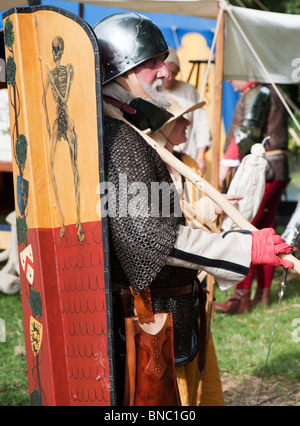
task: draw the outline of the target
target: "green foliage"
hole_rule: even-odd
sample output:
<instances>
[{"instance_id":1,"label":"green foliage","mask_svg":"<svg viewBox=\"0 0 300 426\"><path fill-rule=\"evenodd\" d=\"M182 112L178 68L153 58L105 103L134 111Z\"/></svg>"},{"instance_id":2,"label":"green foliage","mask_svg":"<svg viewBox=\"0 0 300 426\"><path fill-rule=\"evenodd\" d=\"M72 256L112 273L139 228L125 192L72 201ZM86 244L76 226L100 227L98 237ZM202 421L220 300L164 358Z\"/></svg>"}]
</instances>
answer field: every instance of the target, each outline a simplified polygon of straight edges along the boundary
<instances>
[{"instance_id":1,"label":"green foliage","mask_svg":"<svg viewBox=\"0 0 300 426\"><path fill-rule=\"evenodd\" d=\"M43 406L42 397L40 391L36 388L31 392L30 399L30 405L33 406Z\"/></svg>"},{"instance_id":2,"label":"green foliage","mask_svg":"<svg viewBox=\"0 0 300 426\"><path fill-rule=\"evenodd\" d=\"M300 181L300 164L299 160L300 156L300 151L299 140L295 140L293 136L289 133L288 151L287 152L288 159L290 172L291 181L289 185L289 188L293 187L297 188L297 192L299 195ZM290 117L288 127L294 129L296 135L295 138L299 137L299 131L297 127ZM297 121L300 122L300 117L295 114ZM295 199L299 199L295 192Z\"/></svg>"},{"instance_id":3,"label":"green foliage","mask_svg":"<svg viewBox=\"0 0 300 426\"><path fill-rule=\"evenodd\" d=\"M263 10L268 10L273 12L286 13L293 13L297 14L300 13L300 0L275 0L277 1L271 0L230 0L229 3L235 6L241 6L243 5L248 8Z\"/></svg>"},{"instance_id":4,"label":"green foliage","mask_svg":"<svg viewBox=\"0 0 300 426\"><path fill-rule=\"evenodd\" d=\"M17 216L16 220L17 234L18 241L19 245L26 241L26 237L27 239L28 226L26 222L26 218Z\"/></svg>"},{"instance_id":5,"label":"green foliage","mask_svg":"<svg viewBox=\"0 0 300 426\"><path fill-rule=\"evenodd\" d=\"M40 293L36 290L35 289L31 289L30 292L29 300L29 304L32 309L33 316L35 317L37 316L41 318L43 315L43 308L42 301Z\"/></svg>"},{"instance_id":6,"label":"green foliage","mask_svg":"<svg viewBox=\"0 0 300 426\"><path fill-rule=\"evenodd\" d=\"M0 317L5 321L6 327L6 343L0 343L0 406L29 406L28 384L24 333L21 296L19 293L10 297L0 292Z\"/></svg>"},{"instance_id":7,"label":"green foliage","mask_svg":"<svg viewBox=\"0 0 300 426\"><path fill-rule=\"evenodd\" d=\"M10 86L14 86L16 81L15 79L16 75L16 65L13 57L11 56L10 55L7 59L6 64L6 68L7 84Z\"/></svg>"},{"instance_id":8,"label":"green foliage","mask_svg":"<svg viewBox=\"0 0 300 426\"><path fill-rule=\"evenodd\" d=\"M26 138L27 137L21 134L17 139L16 144L16 155L18 163L22 171L23 170L24 170L27 157L27 151L28 143Z\"/></svg>"},{"instance_id":9,"label":"green foliage","mask_svg":"<svg viewBox=\"0 0 300 426\"><path fill-rule=\"evenodd\" d=\"M4 38L5 45L7 48L11 49L14 43L15 39L13 28L13 24L9 17L7 19L5 25L4 35L5 39Z\"/></svg>"},{"instance_id":10,"label":"green foliage","mask_svg":"<svg viewBox=\"0 0 300 426\"><path fill-rule=\"evenodd\" d=\"M279 3L282 3L282 7L283 7L285 12L287 13L294 14L299 14L300 12L300 1L298 0L284 0ZM270 1L267 2L270 3Z\"/></svg>"}]
</instances>

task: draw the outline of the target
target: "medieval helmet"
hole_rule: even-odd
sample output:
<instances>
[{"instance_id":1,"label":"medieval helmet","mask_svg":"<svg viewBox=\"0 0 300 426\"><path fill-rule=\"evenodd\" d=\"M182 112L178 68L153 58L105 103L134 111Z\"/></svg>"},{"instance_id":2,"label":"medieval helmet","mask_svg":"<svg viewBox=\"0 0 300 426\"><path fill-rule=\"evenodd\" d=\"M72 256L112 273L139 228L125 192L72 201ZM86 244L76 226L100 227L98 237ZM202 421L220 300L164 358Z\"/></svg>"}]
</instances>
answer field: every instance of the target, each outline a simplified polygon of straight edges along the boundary
<instances>
[{"instance_id":1,"label":"medieval helmet","mask_svg":"<svg viewBox=\"0 0 300 426\"><path fill-rule=\"evenodd\" d=\"M169 50L167 44L161 31L152 20L145 16L137 13L119 13L110 16L102 20L94 27L94 31L97 37L100 49L100 53L105 74L103 83L105 84L147 60L164 53L168 55Z\"/></svg>"}]
</instances>

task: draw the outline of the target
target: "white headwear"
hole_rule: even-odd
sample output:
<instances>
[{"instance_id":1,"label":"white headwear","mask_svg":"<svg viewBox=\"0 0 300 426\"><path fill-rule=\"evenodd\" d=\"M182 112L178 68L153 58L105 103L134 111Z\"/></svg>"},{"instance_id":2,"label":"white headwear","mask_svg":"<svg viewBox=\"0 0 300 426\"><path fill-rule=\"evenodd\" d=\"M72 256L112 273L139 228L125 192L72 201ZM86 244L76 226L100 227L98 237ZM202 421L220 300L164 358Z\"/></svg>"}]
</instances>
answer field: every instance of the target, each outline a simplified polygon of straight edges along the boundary
<instances>
[{"instance_id":1,"label":"white headwear","mask_svg":"<svg viewBox=\"0 0 300 426\"><path fill-rule=\"evenodd\" d=\"M173 48L169 46L168 48L169 50L169 54L165 61L165 63L171 63L169 62L175 63L178 67L180 71L180 66L179 59L176 52Z\"/></svg>"}]
</instances>

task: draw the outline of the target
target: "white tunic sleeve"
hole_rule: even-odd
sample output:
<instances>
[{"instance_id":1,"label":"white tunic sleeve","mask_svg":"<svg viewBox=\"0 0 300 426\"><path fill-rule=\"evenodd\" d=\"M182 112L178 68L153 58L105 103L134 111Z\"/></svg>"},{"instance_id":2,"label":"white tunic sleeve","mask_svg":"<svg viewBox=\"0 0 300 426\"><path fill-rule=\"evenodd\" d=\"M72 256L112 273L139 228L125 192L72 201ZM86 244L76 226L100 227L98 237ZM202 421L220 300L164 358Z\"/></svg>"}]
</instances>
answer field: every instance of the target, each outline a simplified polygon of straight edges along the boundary
<instances>
[{"instance_id":1,"label":"white tunic sleeve","mask_svg":"<svg viewBox=\"0 0 300 426\"><path fill-rule=\"evenodd\" d=\"M252 254L252 235L250 231L233 231L220 234L209 233L204 231L186 226L180 225L179 231L175 245L170 255L167 260L168 265L193 269L201 269L214 276L221 290L224 290L239 283L248 275Z\"/></svg>"}]
</instances>

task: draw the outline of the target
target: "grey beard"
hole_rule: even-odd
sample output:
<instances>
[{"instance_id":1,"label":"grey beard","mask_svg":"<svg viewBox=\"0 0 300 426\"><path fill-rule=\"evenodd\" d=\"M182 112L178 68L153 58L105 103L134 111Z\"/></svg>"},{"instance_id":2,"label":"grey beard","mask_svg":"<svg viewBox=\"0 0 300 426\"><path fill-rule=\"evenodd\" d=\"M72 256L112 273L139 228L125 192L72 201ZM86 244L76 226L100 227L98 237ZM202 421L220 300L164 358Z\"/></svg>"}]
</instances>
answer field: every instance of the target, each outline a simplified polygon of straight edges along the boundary
<instances>
[{"instance_id":1,"label":"grey beard","mask_svg":"<svg viewBox=\"0 0 300 426\"><path fill-rule=\"evenodd\" d=\"M154 103L156 105L163 108L167 108L171 106L170 102L168 101L167 97L163 91L163 82L160 80L158 80L153 83L153 85L150 85L144 82L140 81L140 83L142 87L146 93L151 99Z\"/></svg>"}]
</instances>

